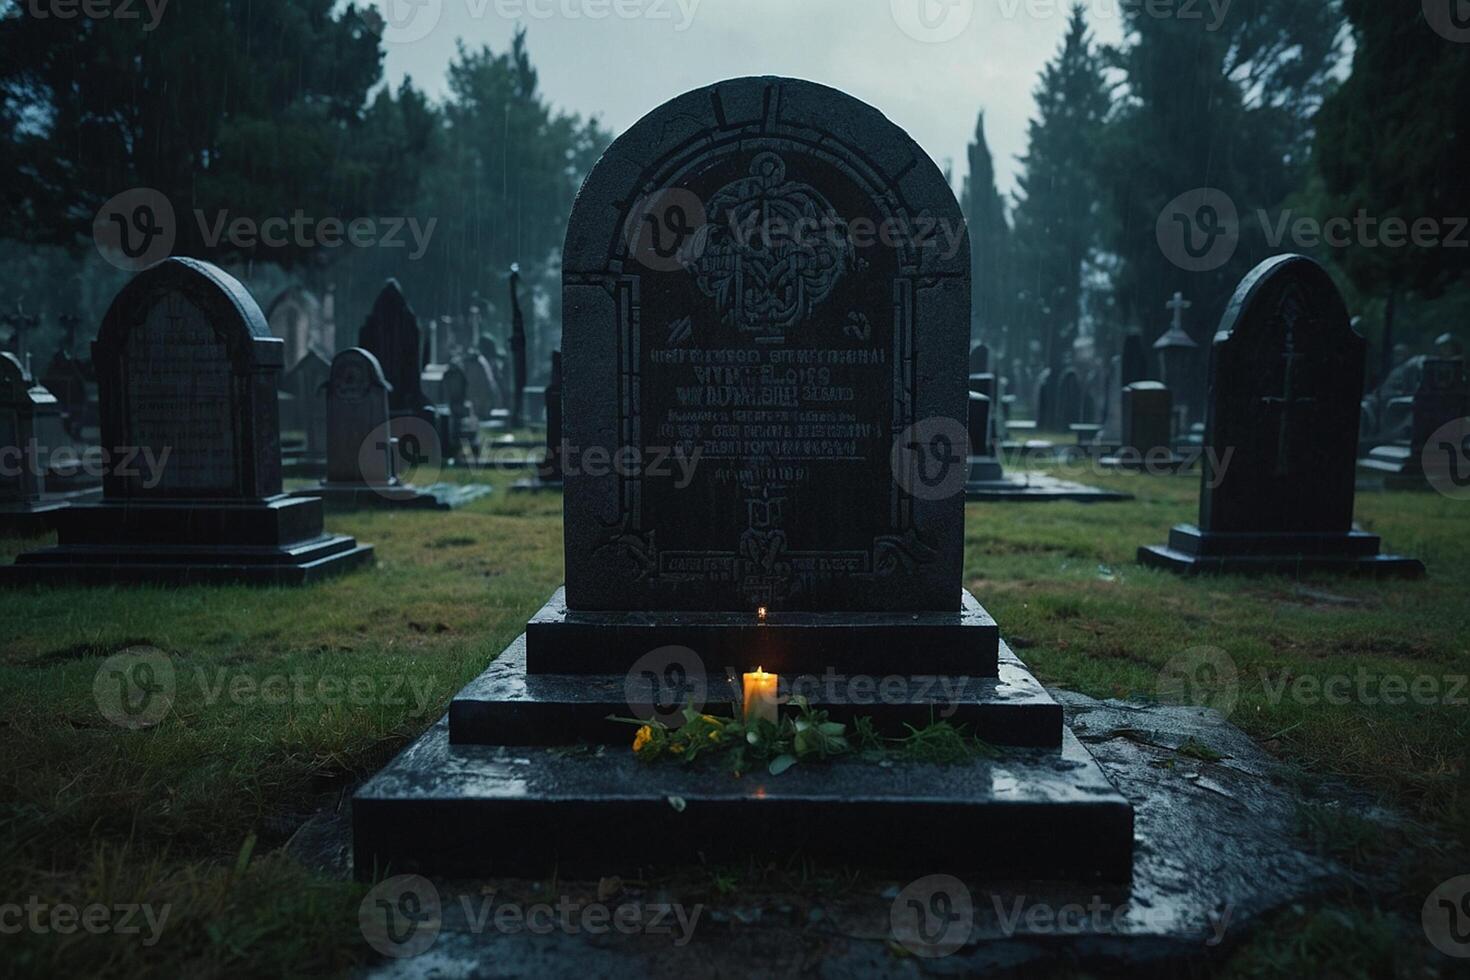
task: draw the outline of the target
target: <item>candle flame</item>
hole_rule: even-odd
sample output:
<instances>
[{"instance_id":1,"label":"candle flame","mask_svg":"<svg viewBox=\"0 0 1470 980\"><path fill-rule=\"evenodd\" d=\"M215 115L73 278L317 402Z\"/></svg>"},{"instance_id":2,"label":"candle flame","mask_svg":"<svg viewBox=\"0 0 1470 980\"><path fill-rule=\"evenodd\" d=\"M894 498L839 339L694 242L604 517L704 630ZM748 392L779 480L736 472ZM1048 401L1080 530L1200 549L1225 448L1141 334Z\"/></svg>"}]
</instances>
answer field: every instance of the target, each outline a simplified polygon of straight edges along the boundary
<instances>
[{"instance_id":1,"label":"candle flame","mask_svg":"<svg viewBox=\"0 0 1470 980\"><path fill-rule=\"evenodd\" d=\"M757 616L760 621L764 622L767 617L767 607L763 606L759 606L756 611Z\"/></svg>"}]
</instances>

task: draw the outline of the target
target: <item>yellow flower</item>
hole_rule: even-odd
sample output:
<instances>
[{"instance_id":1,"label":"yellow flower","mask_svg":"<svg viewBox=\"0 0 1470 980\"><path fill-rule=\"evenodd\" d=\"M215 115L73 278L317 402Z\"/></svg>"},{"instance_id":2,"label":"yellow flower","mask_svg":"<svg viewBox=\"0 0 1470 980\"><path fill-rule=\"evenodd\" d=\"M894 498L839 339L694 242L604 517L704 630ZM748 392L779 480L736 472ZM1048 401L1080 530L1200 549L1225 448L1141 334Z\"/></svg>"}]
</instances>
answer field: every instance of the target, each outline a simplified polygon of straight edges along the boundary
<instances>
[{"instance_id":1,"label":"yellow flower","mask_svg":"<svg viewBox=\"0 0 1470 980\"><path fill-rule=\"evenodd\" d=\"M674 754L681 754L684 752L685 746L679 742L671 746L670 751Z\"/></svg>"},{"instance_id":2,"label":"yellow flower","mask_svg":"<svg viewBox=\"0 0 1470 980\"><path fill-rule=\"evenodd\" d=\"M709 740L713 742L718 742L719 738L719 731L711 731L708 736Z\"/></svg>"},{"instance_id":3,"label":"yellow flower","mask_svg":"<svg viewBox=\"0 0 1470 980\"><path fill-rule=\"evenodd\" d=\"M640 752L653 741L653 734L651 726L645 725L638 729L633 742L633 750L635 754Z\"/></svg>"},{"instance_id":4,"label":"yellow flower","mask_svg":"<svg viewBox=\"0 0 1470 980\"><path fill-rule=\"evenodd\" d=\"M708 714L702 714L700 719L717 726L721 725L720 720L713 716Z\"/></svg>"}]
</instances>

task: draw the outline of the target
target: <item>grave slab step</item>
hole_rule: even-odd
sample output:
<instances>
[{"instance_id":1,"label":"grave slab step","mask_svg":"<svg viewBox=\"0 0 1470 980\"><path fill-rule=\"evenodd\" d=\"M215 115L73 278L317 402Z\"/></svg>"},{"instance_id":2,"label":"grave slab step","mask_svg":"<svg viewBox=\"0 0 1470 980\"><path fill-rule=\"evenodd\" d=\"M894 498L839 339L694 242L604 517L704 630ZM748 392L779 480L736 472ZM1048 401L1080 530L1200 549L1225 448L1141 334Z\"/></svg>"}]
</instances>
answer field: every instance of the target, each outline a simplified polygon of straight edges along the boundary
<instances>
[{"instance_id":1,"label":"grave slab step","mask_svg":"<svg viewBox=\"0 0 1470 980\"><path fill-rule=\"evenodd\" d=\"M372 563L374 547L343 535L323 535L318 538L278 548L256 547L155 546L146 548L123 546L60 546L22 553L13 565L0 566L0 586L87 584L209 584L304 585Z\"/></svg>"},{"instance_id":2,"label":"grave slab step","mask_svg":"<svg viewBox=\"0 0 1470 980\"><path fill-rule=\"evenodd\" d=\"M706 663L752 670L758 667L782 674L821 674L830 666L839 665L843 673L882 676L895 673L895 664L921 674L996 676L1000 635L996 623L970 593L962 590L962 605L957 611L812 613L771 611L762 623L755 613L662 611L658 612L590 612L569 610L563 586L526 625L527 668L531 674L624 674L648 653L671 645L693 650Z\"/></svg>"},{"instance_id":3,"label":"grave slab step","mask_svg":"<svg viewBox=\"0 0 1470 980\"><path fill-rule=\"evenodd\" d=\"M941 867L957 874L1121 881L1130 877L1133 853L1133 810L1069 729L1055 748L1015 748L959 765L881 764L855 759L797 765L775 778L762 771L735 778L711 759L708 765L639 761L626 746L575 753L544 747L451 744L446 716L357 791L353 803L354 866L359 879L404 872L446 876L636 874L643 868L800 855L912 875Z\"/></svg>"},{"instance_id":4,"label":"grave slab step","mask_svg":"<svg viewBox=\"0 0 1470 980\"><path fill-rule=\"evenodd\" d=\"M1132 494L1102 489L1061 479L1037 472L1009 475L999 480L983 481L967 483L965 491L966 500L989 502L1029 502L1070 501L1086 503L1132 501Z\"/></svg>"},{"instance_id":5,"label":"grave slab step","mask_svg":"<svg viewBox=\"0 0 1470 980\"><path fill-rule=\"evenodd\" d=\"M741 702L740 676L712 663L704 666L705 675L687 678L677 691L670 685L655 692L656 677L644 674L554 675L526 673L525 635L521 636L453 699L449 711L451 739L455 744L550 745L581 741L626 746L633 736L629 725L608 720L609 716L631 717L634 704L674 713L691 698L724 715ZM906 724L920 727L940 718L965 727L973 734L996 745L1059 746L1063 724L1061 707L1002 641L998 677L922 676L852 677L831 673L781 677L782 696L798 693L840 722L867 715L885 736L903 736Z\"/></svg>"}]
</instances>

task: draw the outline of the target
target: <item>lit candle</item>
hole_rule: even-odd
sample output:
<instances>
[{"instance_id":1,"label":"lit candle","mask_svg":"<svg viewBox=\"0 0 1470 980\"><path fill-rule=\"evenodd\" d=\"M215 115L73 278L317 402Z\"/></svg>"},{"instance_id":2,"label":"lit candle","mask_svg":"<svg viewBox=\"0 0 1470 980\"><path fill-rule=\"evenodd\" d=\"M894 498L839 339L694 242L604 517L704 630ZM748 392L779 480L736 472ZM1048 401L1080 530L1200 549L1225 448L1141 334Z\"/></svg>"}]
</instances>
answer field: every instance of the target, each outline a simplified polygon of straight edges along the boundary
<instances>
[{"instance_id":1,"label":"lit candle","mask_svg":"<svg viewBox=\"0 0 1470 980\"><path fill-rule=\"evenodd\" d=\"M743 714L748 723L755 718L762 718L773 723L778 723L778 675L765 672L759 666L755 672L747 672L743 674L744 709Z\"/></svg>"}]
</instances>

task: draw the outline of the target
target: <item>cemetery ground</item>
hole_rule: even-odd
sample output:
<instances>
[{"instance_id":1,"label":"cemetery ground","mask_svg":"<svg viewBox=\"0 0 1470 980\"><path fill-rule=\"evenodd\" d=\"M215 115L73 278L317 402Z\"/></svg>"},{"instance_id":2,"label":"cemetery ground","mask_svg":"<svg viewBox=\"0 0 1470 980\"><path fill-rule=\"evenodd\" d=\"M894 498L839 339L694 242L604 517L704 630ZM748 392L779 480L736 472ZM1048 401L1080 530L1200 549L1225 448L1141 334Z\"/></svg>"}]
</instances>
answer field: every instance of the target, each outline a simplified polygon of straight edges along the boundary
<instances>
[{"instance_id":1,"label":"cemetery ground","mask_svg":"<svg viewBox=\"0 0 1470 980\"><path fill-rule=\"evenodd\" d=\"M27 929L4 938L7 972L220 975L340 972L375 962L358 928L357 907L369 888L341 874L350 791L440 716L454 693L512 640L561 580L561 496L506 493L517 474L500 472L495 495L456 512L329 514L327 528L376 545L377 567L306 588L82 588L6 592L0 690L5 750L0 757L0 902L167 910L155 933L141 915L130 935ZM1068 477L1135 494L1130 503L967 504L965 583L999 622L1004 636L1047 686L1104 698L1155 700L1170 665L1204 648L1222 651L1237 676L1204 691L1249 737L1284 765L1281 777L1303 796L1297 823L1304 846L1328 852L1352 871L1327 894L1282 910L1263 928L1202 954L1201 973L1237 976L1385 976L1417 970L1430 950L1419 923L1420 905L1438 883L1467 871L1470 829L1464 754L1469 735L1470 531L1465 504L1430 493L1358 493L1356 519L1395 552L1421 557L1430 571L1425 581L1180 578L1136 566L1134 551L1196 515L1198 472L1169 477L1074 472ZM801 971L851 939L832 927L836 909L859 907L884 924L895 884L853 867L819 866L796 857L784 863L654 869L618 880L490 882L502 894L537 900L610 901L621 895L705 905L705 919L687 947L656 937L607 937L649 954L653 975L701 975L716 943L724 973ZM149 645L169 654L176 691L160 723L132 732L103 718L93 688L100 664L118 650ZM1186 745L1167 766L1172 777L1192 779L1230 761ZM874 964L895 970L942 969L944 961L912 961L898 944L875 942ZM0 561L45 541L0 540ZM1329 695L1322 682L1347 677L1346 697ZM1365 800L1403 817L1383 825Z\"/></svg>"}]
</instances>

